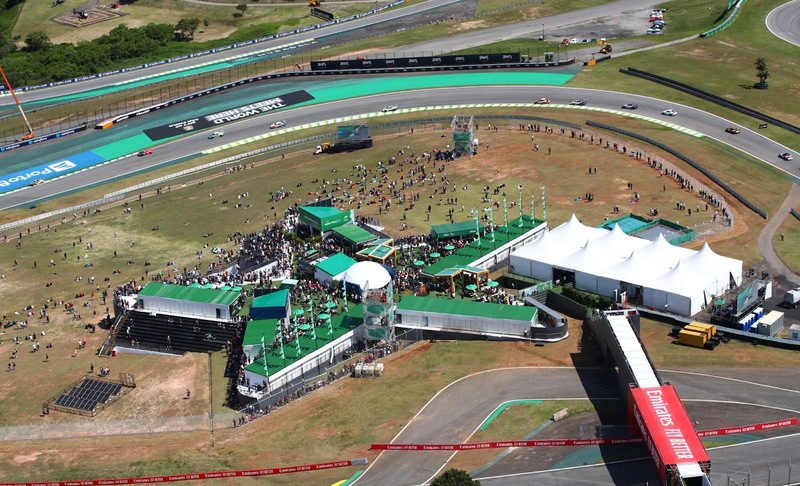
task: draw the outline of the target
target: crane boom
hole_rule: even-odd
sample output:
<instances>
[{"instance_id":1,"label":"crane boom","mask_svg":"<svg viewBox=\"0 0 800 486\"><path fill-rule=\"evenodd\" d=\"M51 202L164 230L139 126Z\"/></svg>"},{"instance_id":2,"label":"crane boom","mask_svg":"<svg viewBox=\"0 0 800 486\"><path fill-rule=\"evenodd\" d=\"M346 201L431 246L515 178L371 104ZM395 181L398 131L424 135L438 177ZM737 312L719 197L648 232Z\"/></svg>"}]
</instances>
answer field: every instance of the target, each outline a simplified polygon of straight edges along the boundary
<instances>
[{"instance_id":1,"label":"crane boom","mask_svg":"<svg viewBox=\"0 0 800 486\"><path fill-rule=\"evenodd\" d=\"M17 98L15 93L8 80L4 72L0 66L0 74L2 74L3 79L11 94L14 100L25 123L28 130L28 134L24 135L21 140L26 140L34 137L34 132L31 125L24 112Z\"/></svg>"}]
</instances>

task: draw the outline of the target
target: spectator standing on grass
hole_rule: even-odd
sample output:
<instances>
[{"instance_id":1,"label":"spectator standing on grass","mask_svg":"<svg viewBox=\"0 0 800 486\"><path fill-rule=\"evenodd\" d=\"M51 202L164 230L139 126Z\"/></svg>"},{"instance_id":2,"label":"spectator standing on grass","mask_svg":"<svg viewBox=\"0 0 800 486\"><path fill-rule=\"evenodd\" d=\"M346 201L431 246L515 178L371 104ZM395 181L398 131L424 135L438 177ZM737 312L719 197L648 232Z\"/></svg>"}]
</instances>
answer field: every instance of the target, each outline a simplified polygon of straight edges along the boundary
<instances>
[{"instance_id":1,"label":"spectator standing on grass","mask_svg":"<svg viewBox=\"0 0 800 486\"><path fill-rule=\"evenodd\" d=\"M187 387L186 394L186 398L189 399L190 397L190 391Z\"/></svg>"}]
</instances>

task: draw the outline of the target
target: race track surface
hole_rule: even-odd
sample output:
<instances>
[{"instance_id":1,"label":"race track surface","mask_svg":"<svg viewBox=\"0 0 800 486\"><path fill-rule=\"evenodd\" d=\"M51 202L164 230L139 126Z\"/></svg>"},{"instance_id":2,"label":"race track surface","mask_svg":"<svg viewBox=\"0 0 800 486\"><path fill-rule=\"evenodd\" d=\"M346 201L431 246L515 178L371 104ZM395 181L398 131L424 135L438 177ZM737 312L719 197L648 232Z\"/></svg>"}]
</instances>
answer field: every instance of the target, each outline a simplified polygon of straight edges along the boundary
<instances>
[{"instance_id":1,"label":"race track surface","mask_svg":"<svg viewBox=\"0 0 800 486\"><path fill-rule=\"evenodd\" d=\"M777 37L796 46L800 46L800 0L793 0L774 9L767 15L765 23L770 32Z\"/></svg>"}]
</instances>

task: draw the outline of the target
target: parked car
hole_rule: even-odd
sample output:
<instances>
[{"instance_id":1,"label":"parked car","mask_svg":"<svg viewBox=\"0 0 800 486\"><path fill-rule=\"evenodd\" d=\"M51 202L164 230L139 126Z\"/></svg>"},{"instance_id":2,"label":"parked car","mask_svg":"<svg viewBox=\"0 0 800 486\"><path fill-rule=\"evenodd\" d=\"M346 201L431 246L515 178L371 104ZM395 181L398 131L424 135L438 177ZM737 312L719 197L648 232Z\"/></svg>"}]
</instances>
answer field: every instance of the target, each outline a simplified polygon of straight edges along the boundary
<instances>
[{"instance_id":1,"label":"parked car","mask_svg":"<svg viewBox=\"0 0 800 486\"><path fill-rule=\"evenodd\" d=\"M285 121L279 121L275 122L270 125L270 129L274 129L278 128L285 127Z\"/></svg>"},{"instance_id":2,"label":"parked car","mask_svg":"<svg viewBox=\"0 0 800 486\"><path fill-rule=\"evenodd\" d=\"M740 133L740 129L736 127L729 127L725 129L725 132L733 134L738 134Z\"/></svg>"},{"instance_id":3,"label":"parked car","mask_svg":"<svg viewBox=\"0 0 800 486\"><path fill-rule=\"evenodd\" d=\"M570 44L578 44L579 42L580 41L576 38L572 38L571 40L570 38Z\"/></svg>"},{"instance_id":4,"label":"parked car","mask_svg":"<svg viewBox=\"0 0 800 486\"><path fill-rule=\"evenodd\" d=\"M783 153L779 154L779 158L780 158L786 161L790 161L793 160L793 156L790 153L786 152L787 153Z\"/></svg>"},{"instance_id":5,"label":"parked car","mask_svg":"<svg viewBox=\"0 0 800 486\"><path fill-rule=\"evenodd\" d=\"M398 110L398 106L396 105L385 106L381 111L384 113L387 113L396 111Z\"/></svg>"},{"instance_id":6,"label":"parked car","mask_svg":"<svg viewBox=\"0 0 800 486\"><path fill-rule=\"evenodd\" d=\"M562 42L562 44L569 44L569 39L563 39Z\"/></svg>"},{"instance_id":7,"label":"parked car","mask_svg":"<svg viewBox=\"0 0 800 486\"><path fill-rule=\"evenodd\" d=\"M551 100L543 97L535 101L534 100L534 104L550 104L551 102Z\"/></svg>"},{"instance_id":8,"label":"parked car","mask_svg":"<svg viewBox=\"0 0 800 486\"><path fill-rule=\"evenodd\" d=\"M624 109L633 110L638 108L638 104L632 103L626 103L620 108Z\"/></svg>"},{"instance_id":9,"label":"parked car","mask_svg":"<svg viewBox=\"0 0 800 486\"><path fill-rule=\"evenodd\" d=\"M208 135L208 139L212 139L225 136L224 135L224 131L216 131Z\"/></svg>"},{"instance_id":10,"label":"parked car","mask_svg":"<svg viewBox=\"0 0 800 486\"><path fill-rule=\"evenodd\" d=\"M574 105L581 106L586 105L587 101L586 99L579 99L571 102L570 105Z\"/></svg>"},{"instance_id":11,"label":"parked car","mask_svg":"<svg viewBox=\"0 0 800 486\"><path fill-rule=\"evenodd\" d=\"M672 109L666 109L661 112L662 115L671 116L675 116L679 113L676 110Z\"/></svg>"},{"instance_id":12,"label":"parked car","mask_svg":"<svg viewBox=\"0 0 800 486\"><path fill-rule=\"evenodd\" d=\"M147 149L139 152L138 155L140 157L153 154L153 149Z\"/></svg>"},{"instance_id":13,"label":"parked car","mask_svg":"<svg viewBox=\"0 0 800 486\"><path fill-rule=\"evenodd\" d=\"M648 35L656 35L661 34L661 33L660 29L654 28L653 29L652 27L648 29L646 33Z\"/></svg>"}]
</instances>

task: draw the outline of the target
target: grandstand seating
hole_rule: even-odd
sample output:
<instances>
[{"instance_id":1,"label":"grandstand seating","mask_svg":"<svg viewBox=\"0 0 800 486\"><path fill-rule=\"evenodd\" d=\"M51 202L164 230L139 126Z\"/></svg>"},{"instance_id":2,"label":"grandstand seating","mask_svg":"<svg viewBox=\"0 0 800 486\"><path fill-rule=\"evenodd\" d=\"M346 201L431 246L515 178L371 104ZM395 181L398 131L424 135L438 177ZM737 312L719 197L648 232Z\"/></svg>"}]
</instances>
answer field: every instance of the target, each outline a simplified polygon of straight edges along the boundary
<instances>
[{"instance_id":1,"label":"grandstand seating","mask_svg":"<svg viewBox=\"0 0 800 486\"><path fill-rule=\"evenodd\" d=\"M130 347L177 354L183 354L187 352L201 352L218 351L224 348L228 342L235 344L238 324L230 322L172 316L164 314L152 314L148 312L134 310L129 312L115 332L114 345L122 347ZM136 344L131 344L134 339Z\"/></svg>"}]
</instances>

